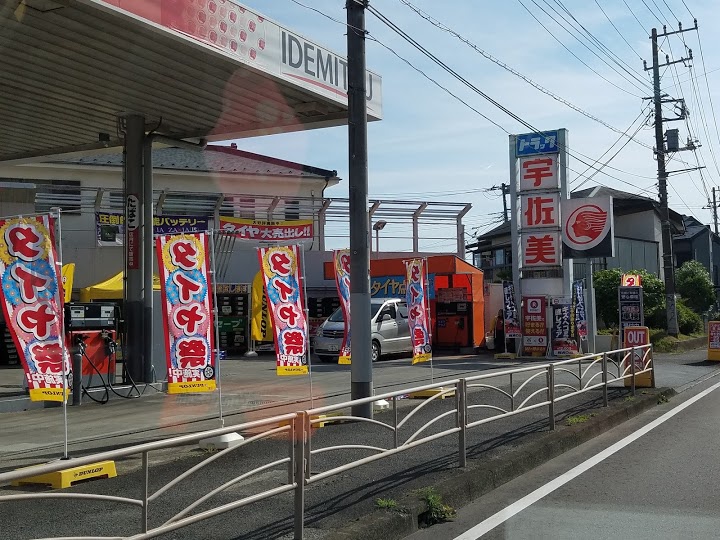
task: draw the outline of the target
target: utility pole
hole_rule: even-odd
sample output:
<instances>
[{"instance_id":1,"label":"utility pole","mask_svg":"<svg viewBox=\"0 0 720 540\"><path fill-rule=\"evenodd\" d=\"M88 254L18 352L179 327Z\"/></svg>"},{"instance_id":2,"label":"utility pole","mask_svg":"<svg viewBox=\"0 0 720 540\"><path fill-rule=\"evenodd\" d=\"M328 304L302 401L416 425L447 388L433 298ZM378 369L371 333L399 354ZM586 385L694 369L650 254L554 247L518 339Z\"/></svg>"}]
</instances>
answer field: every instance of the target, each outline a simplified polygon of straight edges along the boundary
<instances>
[{"instance_id":1,"label":"utility pole","mask_svg":"<svg viewBox=\"0 0 720 540\"><path fill-rule=\"evenodd\" d=\"M510 195L510 186L503 182L499 187L495 185L491 187L486 189L485 191L501 191L502 195L503 203L503 209L504 223L508 223L509 219L508 214L508 209L506 196Z\"/></svg>"},{"instance_id":2,"label":"utility pole","mask_svg":"<svg viewBox=\"0 0 720 540\"><path fill-rule=\"evenodd\" d=\"M350 287L352 332L351 349L351 398L355 400L372 396L371 322L370 299L370 231L368 215L368 171L366 94L365 15L369 0L346 0L347 19L348 99L349 188L350 262L351 283ZM373 415L372 402L352 407L352 415L371 419Z\"/></svg>"},{"instance_id":3,"label":"utility pole","mask_svg":"<svg viewBox=\"0 0 720 540\"><path fill-rule=\"evenodd\" d=\"M712 191L713 200L712 203L713 214L714 226L714 231L717 236L718 233L718 216L717 207L716 192L716 188L714 187L713 186Z\"/></svg>"},{"instance_id":4,"label":"utility pole","mask_svg":"<svg viewBox=\"0 0 720 540\"><path fill-rule=\"evenodd\" d=\"M662 233L663 263L666 298L667 332L672 336L677 336L679 332L677 317L675 289L675 273L672 240L672 234L669 213L667 189L668 172L666 170L665 156L666 152L664 138L662 108L663 102L672 102L678 100L665 100L660 87L660 68L689 60L684 58L672 62L666 54L666 63L659 65L659 56L658 37L664 37L687 31L679 23L679 30L668 32L664 25L662 34L658 34L657 29L653 28L651 34L653 66L649 69L645 63L645 70L653 69L653 94L655 125L655 133L659 194ZM688 59L692 59L692 50ZM683 114L686 112L683 104ZM680 148L673 148L673 150L680 150ZM697 29L697 20L694 29Z\"/></svg>"}]
</instances>

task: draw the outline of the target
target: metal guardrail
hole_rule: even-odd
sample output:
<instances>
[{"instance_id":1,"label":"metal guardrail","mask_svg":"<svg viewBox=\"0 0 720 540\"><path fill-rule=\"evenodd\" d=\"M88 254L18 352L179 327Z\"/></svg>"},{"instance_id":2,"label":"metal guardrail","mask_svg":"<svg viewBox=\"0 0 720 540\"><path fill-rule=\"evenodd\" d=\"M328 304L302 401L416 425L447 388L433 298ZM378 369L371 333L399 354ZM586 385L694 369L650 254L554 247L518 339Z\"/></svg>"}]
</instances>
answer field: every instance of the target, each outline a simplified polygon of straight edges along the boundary
<instances>
[{"instance_id":1,"label":"metal guardrail","mask_svg":"<svg viewBox=\"0 0 720 540\"><path fill-rule=\"evenodd\" d=\"M603 405L608 407L608 384L629 379L631 393L635 396L635 375L650 373L652 386L655 386L652 344L575 358L457 379L391 392L366 398L168 439L46 464L0 474L0 486L31 476L55 472L71 467L136 455L142 455L142 480L139 492L135 497L77 493L25 493L0 496L0 503L25 500L52 499L92 500L140 507L139 533L129 537L133 540L149 539L279 494L294 491L294 534L296 539L302 540L304 532L305 493L307 486L368 463L400 453L435 440L457 434L459 467L467 465L467 430L495 421L547 406L549 429L555 430L555 403L602 387ZM223 456L246 446L279 435L288 436L288 455L242 473L202 496L159 526L149 529L148 522L150 504L181 482ZM150 452L174 447L233 432L255 433L238 444L213 454L153 492L149 493ZM311 433L314 425L348 422L366 423L392 433L392 444L386 447L360 444L344 444L313 448ZM194 510L219 493L259 473L278 467L287 467L287 481L278 487L261 491L234 501L194 514ZM328 415L383 399L392 401L392 413L390 422L357 417L350 414ZM311 463L323 454L351 449L368 451L369 455L317 473L311 473ZM405 433L413 420L432 403L450 396L455 396L455 406L434 416L414 431ZM413 408L401 420L398 403L408 395L432 390L436 393ZM444 419L453 419L452 427L430 432L430 427ZM498 405L482 399L487 395L493 395L505 401L507 405ZM76 536L72 539L113 540L121 537Z\"/></svg>"}]
</instances>

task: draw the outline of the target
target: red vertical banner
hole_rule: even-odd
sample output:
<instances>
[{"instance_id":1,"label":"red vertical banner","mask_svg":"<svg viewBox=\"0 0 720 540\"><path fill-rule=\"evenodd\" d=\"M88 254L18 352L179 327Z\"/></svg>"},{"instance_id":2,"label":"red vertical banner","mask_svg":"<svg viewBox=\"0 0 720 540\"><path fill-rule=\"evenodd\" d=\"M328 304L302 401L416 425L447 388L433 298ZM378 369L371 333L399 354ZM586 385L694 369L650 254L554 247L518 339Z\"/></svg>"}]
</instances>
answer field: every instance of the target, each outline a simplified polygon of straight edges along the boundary
<instances>
[{"instance_id":1,"label":"red vertical banner","mask_svg":"<svg viewBox=\"0 0 720 540\"><path fill-rule=\"evenodd\" d=\"M48 215L0 220L0 273L2 285L2 307L5 320L11 330L12 336L24 369L31 401L64 401L64 388L63 364L66 374L69 370L69 362L63 346L62 310L63 306L61 276L59 276L54 234L54 219Z\"/></svg>"},{"instance_id":2,"label":"red vertical banner","mask_svg":"<svg viewBox=\"0 0 720 540\"><path fill-rule=\"evenodd\" d=\"M351 327L350 323L351 319L350 306L350 253L348 249L342 250L334 250L334 257L335 280L344 320L344 335L338 361L339 364L351 364Z\"/></svg>"},{"instance_id":3,"label":"red vertical banner","mask_svg":"<svg viewBox=\"0 0 720 540\"><path fill-rule=\"evenodd\" d=\"M168 393L188 393L214 391L216 387L216 376L213 310L212 284L209 275L210 262L207 233L201 233L159 236L155 241L160 273L165 337L166 359L168 371Z\"/></svg>"},{"instance_id":4,"label":"red vertical banner","mask_svg":"<svg viewBox=\"0 0 720 540\"><path fill-rule=\"evenodd\" d=\"M408 321L413 349L413 355L412 364L428 361L432 359L432 352L430 330L430 324L428 312L428 304L426 295L427 281L425 259L414 259L406 262L406 299L408 307Z\"/></svg>"},{"instance_id":5,"label":"red vertical banner","mask_svg":"<svg viewBox=\"0 0 720 540\"><path fill-rule=\"evenodd\" d=\"M308 375L307 355L308 349L308 325L304 308L304 301L300 279L301 274L298 245L257 248L268 303L272 317L277 359L277 375Z\"/></svg>"}]
</instances>

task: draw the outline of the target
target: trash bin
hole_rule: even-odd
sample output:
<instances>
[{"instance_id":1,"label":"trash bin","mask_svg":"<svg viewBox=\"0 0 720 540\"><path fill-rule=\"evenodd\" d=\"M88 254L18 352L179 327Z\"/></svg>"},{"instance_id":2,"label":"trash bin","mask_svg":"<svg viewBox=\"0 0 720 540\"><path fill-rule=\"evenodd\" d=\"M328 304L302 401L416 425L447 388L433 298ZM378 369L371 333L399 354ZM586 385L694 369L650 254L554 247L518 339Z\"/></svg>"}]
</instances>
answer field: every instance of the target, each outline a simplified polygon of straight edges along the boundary
<instances>
[{"instance_id":1,"label":"trash bin","mask_svg":"<svg viewBox=\"0 0 720 540\"><path fill-rule=\"evenodd\" d=\"M487 333L486 336L486 346L488 350L494 350L495 348L494 335L491 333Z\"/></svg>"}]
</instances>

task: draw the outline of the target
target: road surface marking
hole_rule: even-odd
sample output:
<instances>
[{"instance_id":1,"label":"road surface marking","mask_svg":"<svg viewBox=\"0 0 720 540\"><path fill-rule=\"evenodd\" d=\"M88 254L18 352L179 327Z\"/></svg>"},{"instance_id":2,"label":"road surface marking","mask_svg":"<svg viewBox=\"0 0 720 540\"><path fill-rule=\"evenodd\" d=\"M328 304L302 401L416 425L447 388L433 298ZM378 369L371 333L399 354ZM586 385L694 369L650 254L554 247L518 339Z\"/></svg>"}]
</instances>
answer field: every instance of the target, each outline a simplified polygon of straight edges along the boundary
<instances>
[{"instance_id":1,"label":"road surface marking","mask_svg":"<svg viewBox=\"0 0 720 540\"><path fill-rule=\"evenodd\" d=\"M664 414L660 417L578 465L551 481L496 513L457 537L453 540L476 540L533 504L561 487L583 473L619 451L685 409L720 387L719 382Z\"/></svg>"}]
</instances>

